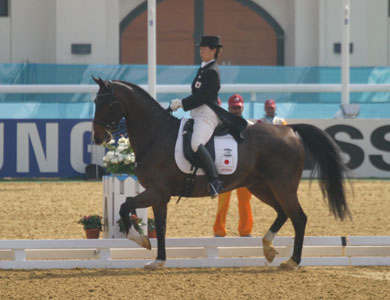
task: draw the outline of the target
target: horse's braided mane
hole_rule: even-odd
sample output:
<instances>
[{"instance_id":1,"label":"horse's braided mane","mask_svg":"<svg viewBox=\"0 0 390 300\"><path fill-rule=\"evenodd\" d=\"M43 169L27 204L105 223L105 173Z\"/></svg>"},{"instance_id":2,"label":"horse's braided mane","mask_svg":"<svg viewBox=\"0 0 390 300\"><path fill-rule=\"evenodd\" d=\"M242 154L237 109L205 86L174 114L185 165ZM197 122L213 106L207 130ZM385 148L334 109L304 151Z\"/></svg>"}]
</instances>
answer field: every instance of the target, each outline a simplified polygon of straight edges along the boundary
<instances>
[{"instance_id":1,"label":"horse's braided mane","mask_svg":"<svg viewBox=\"0 0 390 300\"><path fill-rule=\"evenodd\" d=\"M125 85L130 87L135 90L140 94L146 98L150 102L161 110L163 111L170 116L174 118L177 118L175 117L174 117L163 108L149 93L139 86L135 84L125 81L120 80L116 80L112 82L114 82L121 83Z\"/></svg>"}]
</instances>

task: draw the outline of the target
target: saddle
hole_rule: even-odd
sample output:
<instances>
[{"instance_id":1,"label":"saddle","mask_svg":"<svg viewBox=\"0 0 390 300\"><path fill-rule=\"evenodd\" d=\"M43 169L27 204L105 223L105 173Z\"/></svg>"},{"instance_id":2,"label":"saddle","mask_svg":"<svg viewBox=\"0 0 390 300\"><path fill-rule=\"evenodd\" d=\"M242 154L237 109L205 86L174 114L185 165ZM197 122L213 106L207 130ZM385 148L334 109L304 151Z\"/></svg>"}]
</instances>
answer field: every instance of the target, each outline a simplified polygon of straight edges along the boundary
<instances>
[{"instance_id":1,"label":"saddle","mask_svg":"<svg viewBox=\"0 0 390 300\"><path fill-rule=\"evenodd\" d=\"M183 128L183 147L184 157L191 163L192 167L197 169L201 167L199 160L195 152L193 152L191 145L191 139L192 139L194 120L190 118L186 123ZM217 136L221 136L225 135L229 133L229 129L223 124L216 127L210 140L206 143L205 147L210 154L212 159L215 160L215 156L214 137Z\"/></svg>"},{"instance_id":2,"label":"saddle","mask_svg":"<svg viewBox=\"0 0 390 300\"><path fill-rule=\"evenodd\" d=\"M183 128L183 152L185 159L189 161L191 165L192 174L186 174L185 180L185 184L178 198L177 203L179 202L182 196L189 196L191 195L196 183L196 174L198 170L201 166L199 159L196 153L192 151L191 142L192 137L194 121L193 119L189 119L185 124ZM206 143L205 147L210 154L213 160L215 160L215 149L214 136L223 136L229 133L229 129L222 124L217 127L214 131L212 136L208 142Z\"/></svg>"}]
</instances>

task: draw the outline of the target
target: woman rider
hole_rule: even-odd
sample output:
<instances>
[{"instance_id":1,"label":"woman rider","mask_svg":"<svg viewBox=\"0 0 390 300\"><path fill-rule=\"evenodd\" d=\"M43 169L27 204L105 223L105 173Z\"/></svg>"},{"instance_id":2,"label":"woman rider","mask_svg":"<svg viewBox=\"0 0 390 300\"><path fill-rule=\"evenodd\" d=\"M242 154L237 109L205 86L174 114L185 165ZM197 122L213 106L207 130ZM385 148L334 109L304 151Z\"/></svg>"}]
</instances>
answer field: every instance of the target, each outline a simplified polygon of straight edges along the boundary
<instances>
[{"instance_id":1,"label":"woman rider","mask_svg":"<svg viewBox=\"0 0 390 300\"><path fill-rule=\"evenodd\" d=\"M236 116L226 111L218 105L218 92L220 88L220 78L218 66L216 60L217 59L222 47L219 36L202 36L199 44L202 63L192 83L192 94L184 99L175 99L171 101L170 106L171 110L176 111L180 106L186 111L191 110L191 116L194 120L193 133L191 143L192 150L197 154L202 167L205 171L209 180L209 191L212 198L216 197L223 188L221 180L219 181L218 174L213 160L204 145L208 142L212 135L214 130L219 124L224 123L231 131L236 140L241 141L240 132L246 127L247 123L244 119Z\"/></svg>"}]
</instances>

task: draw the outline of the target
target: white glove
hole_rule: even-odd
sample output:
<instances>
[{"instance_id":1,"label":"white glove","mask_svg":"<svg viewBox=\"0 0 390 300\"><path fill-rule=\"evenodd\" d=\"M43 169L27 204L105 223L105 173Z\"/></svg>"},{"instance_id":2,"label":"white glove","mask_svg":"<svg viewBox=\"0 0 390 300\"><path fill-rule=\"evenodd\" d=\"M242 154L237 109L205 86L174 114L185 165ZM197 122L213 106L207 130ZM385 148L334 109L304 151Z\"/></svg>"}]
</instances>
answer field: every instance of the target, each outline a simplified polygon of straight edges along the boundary
<instances>
[{"instance_id":1,"label":"white glove","mask_svg":"<svg viewBox=\"0 0 390 300\"><path fill-rule=\"evenodd\" d=\"M173 112L174 111L178 110L178 108L182 107L182 100L177 98L172 100L171 99L170 108Z\"/></svg>"}]
</instances>

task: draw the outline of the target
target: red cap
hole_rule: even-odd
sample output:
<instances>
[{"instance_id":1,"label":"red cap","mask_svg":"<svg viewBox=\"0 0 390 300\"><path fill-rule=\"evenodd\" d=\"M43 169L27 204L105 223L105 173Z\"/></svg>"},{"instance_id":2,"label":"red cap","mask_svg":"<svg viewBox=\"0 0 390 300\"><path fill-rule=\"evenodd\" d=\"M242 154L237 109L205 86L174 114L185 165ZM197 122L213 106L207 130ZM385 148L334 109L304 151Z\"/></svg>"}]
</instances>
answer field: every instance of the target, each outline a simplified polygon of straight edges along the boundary
<instances>
[{"instance_id":1,"label":"red cap","mask_svg":"<svg viewBox=\"0 0 390 300\"><path fill-rule=\"evenodd\" d=\"M264 105L265 108L270 107L276 108L276 104L274 100L273 99L270 99L266 100L266 101Z\"/></svg>"},{"instance_id":2,"label":"red cap","mask_svg":"<svg viewBox=\"0 0 390 300\"><path fill-rule=\"evenodd\" d=\"M234 94L229 98L228 103L229 107L243 107L244 103L244 101L241 95L237 94Z\"/></svg>"}]
</instances>

